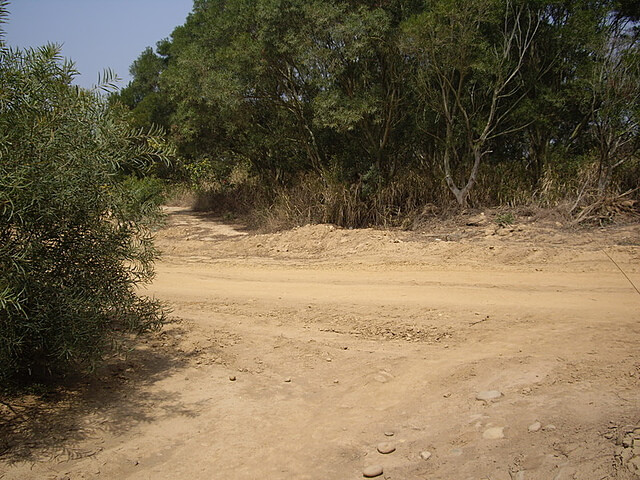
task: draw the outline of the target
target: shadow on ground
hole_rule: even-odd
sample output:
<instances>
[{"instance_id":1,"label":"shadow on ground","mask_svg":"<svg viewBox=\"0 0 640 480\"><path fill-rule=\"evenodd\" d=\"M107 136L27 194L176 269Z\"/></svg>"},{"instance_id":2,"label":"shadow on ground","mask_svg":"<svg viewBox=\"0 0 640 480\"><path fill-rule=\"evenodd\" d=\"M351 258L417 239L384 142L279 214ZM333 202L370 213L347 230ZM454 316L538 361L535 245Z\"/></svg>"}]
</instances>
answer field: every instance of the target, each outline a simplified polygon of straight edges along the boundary
<instances>
[{"instance_id":1,"label":"shadow on ground","mask_svg":"<svg viewBox=\"0 0 640 480\"><path fill-rule=\"evenodd\" d=\"M130 344L128 354L113 354L94 375L66 379L63 384L43 388L45 393L25 395L4 400L0 405L0 463L33 462L47 460L63 461L91 456L101 451L98 440L105 431L115 434L124 432L138 424L149 422L168 416L194 416L195 412L186 407L175 392L162 391L151 393L149 387L185 367L190 360L192 355L181 352L165 342L166 336L180 333L181 326L174 324L167 326L163 332L145 334Z\"/></svg>"}]
</instances>

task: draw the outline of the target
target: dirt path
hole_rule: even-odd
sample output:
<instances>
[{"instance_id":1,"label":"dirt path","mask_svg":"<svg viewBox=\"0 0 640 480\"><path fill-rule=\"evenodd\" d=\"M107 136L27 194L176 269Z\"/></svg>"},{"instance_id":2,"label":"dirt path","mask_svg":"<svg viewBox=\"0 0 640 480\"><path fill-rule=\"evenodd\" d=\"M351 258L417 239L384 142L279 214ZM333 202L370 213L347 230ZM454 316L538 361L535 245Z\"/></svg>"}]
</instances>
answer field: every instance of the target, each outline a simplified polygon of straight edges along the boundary
<instances>
[{"instance_id":1,"label":"dirt path","mask_svg":"<svg viewBox=\"0 0 640 480\"><path fill-rule=\"evenodd\" d=\"M448 232L413 233L339 229L329 226L312 226L272 235L256 235L174 208L157 241L165 254L150 292L171 304L178 320L123 359L114 359L100 380L52 401L50 410L35 416L21 447L9 438L0 471L1 479L334 479L361 478L364 466L381 464L386 479L632 479L640 467L640 296L605 252L640 286L640 230L639 226L575 234L528 223L502 230L484 221ZM497 389L503 395L495 401L478 401L477 393ZM396 451L385 456L375 450L380 441L394 444Z\"/></svg>"}]
</instances>

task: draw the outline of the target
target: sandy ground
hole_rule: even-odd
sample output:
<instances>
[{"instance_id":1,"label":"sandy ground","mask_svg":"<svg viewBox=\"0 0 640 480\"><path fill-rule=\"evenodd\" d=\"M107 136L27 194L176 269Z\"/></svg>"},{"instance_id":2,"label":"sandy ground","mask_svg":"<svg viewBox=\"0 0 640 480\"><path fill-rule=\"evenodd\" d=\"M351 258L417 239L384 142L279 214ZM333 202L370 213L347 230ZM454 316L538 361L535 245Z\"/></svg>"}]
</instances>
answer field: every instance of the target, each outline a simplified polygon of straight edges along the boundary
<instances>
[{"instance_id":1,"label":"sandy ground","mask_svg":"<svg viewBox=\"0 0 640 480\"><path fill-rule=\"evenodd\" d=\"M11 410L2 409L4 432L0 439L0 479L52 479L362 479L365 467L379 465L386 479L530 480L535 479L640 479L640 297L631 282L640 287L640 225L610 227L568 232L551 221L521 222L503 229L482 214L415 232L339 229L329 225L308 226L276 234L258 235L202 215L172 207L167 226L158 233L158 244L164 255L148 292L171 304L175 321L158 334L148 334L125 356L114 356L94 380L83 380L46 397L27 396ZM383 455L376 450L380 442L391 443L396 451ZM500 391L495 400L477 400L479 392Z\"/></svg>"}]
</instances>

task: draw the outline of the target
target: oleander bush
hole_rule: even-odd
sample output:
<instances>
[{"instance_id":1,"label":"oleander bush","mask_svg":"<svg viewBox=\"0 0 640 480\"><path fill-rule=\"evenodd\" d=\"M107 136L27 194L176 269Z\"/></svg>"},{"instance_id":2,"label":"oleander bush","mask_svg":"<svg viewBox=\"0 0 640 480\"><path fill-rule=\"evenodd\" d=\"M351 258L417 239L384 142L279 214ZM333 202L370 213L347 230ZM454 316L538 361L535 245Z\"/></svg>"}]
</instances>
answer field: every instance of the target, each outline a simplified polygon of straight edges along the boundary
<instances>
[{"instance_id":1,"label":"oleander bush","mask_svg":"<svg viewBox=\"0 0 640 480\"><path fill-rule=\"evenodd\" d=\"M159 217L158 188L147 181L134 180L153 164L170 158L171 150L156 132L132 131L122 112L109 107L98 87L92 91L73 86L74 66L60 56L59 48L53 45L23 50L9 48L0 36L0 386L19 380L27 382L76 369L91 369L124 332L140 332L161 325L166 315L159 301L136 294L136 286L151 279L156 252L153 247L151 228ZM6 2L0 2L0 17L6 17Z\"/></svg>"}]
</instances>

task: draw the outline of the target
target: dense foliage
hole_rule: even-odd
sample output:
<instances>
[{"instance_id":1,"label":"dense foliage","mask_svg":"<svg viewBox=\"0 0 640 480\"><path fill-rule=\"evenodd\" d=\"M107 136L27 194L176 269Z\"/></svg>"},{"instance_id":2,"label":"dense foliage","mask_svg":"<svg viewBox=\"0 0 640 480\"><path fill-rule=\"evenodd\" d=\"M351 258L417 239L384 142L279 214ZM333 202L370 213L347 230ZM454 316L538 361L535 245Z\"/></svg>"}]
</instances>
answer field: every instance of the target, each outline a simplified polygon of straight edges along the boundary
<instances>
[{"instance_id":1,"label":"dense foliage","mask_svg":"<svg viewBox=\"0 0 640 480\"><path fill-rule=\"evenodd\" d=\"M638 188L638 129L640 97L639 14L637 2L606 0L469 0L255 0L196 0L187 21L158 45L157 52L147 49L132 68L134 80L120 95L139 118L166 126L181 152L189 172L227 186L243 169L259 188L273 191L306 191L309 211L320 208L319 220L361 224L402 213L428 203L442 204L454 199L461 205L566 199ZM347 216L349 207L360 213Z\"/></svg>"},{"instance_id":2,"label":"dense foliage","mask_svg":"<svg viewBox=\"0 0 640 480\"><path fill-rule=\"evenodd\" d=\"M100 93L81 89L70 84L75 73L73 65L60 57L59 48L52 45L26 50L9 49L0 36L0 383L19 378L37 378L71 368L91 366L111 344L117 332L136 332L157 326L163 321L163 309L155 300L137 296L135 286L152 278L155 253L151 242L150 225L158 212L151 181L137 179L130 174L143 171L149 163L165 158L170 152L161 138L133 132L125 119L124 112L109 108ZM0 2L0 17L6 16L6 2Z\"/></svg>"}]
</instances>

